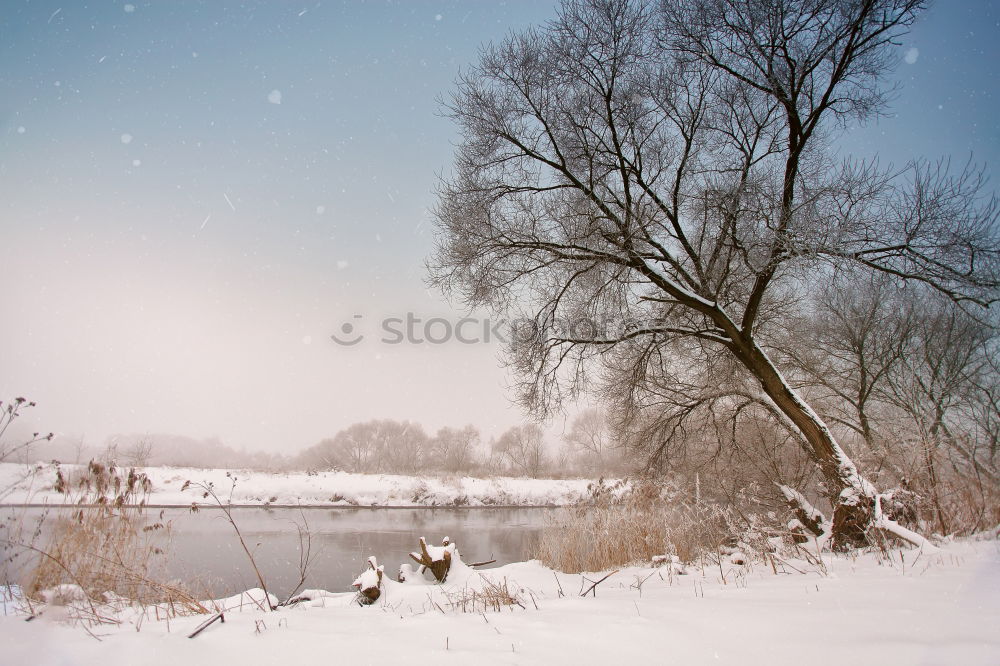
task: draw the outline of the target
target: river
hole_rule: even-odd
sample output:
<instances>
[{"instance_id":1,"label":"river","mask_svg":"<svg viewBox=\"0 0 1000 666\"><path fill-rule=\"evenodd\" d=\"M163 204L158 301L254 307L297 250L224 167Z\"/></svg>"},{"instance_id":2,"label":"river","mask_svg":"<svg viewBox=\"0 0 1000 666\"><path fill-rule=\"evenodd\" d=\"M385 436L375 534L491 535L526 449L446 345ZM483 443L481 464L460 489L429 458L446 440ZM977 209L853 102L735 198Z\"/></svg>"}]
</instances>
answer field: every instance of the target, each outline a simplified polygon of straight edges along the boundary
<instances>
[{"instance_id":1,"label":"river","mask_svg":"<svg viewBox=\"0 0 1000 666\"><path fill-rule=\"evenodd\" d=\"M455 542L467 563L496 559L496 563L484 569L530 558L541 531L561 509L545 508L334 508L234 508L231 513L271 592L283 598L299 580L300 538L296 524L308 529L312 537L312 560L304 587L347 592L353 579L362 571L369 556L376 556L388 575L395 579L400 563L411 562L407 553L418 550L418 537L425 536L430 544L438 544L445 535ZM162 575L182 581L199 596L224 597L259 585L249 560L221 509L203 509L195 513L180 508L149 511L150 520L160 519L171 527L162 544L165 552L159 557ZM21 510L29 523L43 513L40 509ZM46 521L50 525L56 516L50 514Z\"/></svg>"}]
</instances>

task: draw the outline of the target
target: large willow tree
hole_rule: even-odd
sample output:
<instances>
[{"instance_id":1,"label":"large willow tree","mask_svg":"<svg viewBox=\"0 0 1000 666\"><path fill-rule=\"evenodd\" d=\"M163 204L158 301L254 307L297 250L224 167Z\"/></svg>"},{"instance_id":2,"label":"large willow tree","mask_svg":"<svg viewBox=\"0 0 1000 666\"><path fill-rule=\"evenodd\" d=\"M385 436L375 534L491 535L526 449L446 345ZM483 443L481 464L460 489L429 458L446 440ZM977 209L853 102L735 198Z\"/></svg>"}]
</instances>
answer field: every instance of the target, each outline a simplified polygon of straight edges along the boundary
<instances>
[{"instance_id":1,"label":"large willow tree","mask_svg":"<svg viewBox=\"0 0 1000 666\"><path fill-rule=\"evenodd\" d=\"M526 406L543 413L577 391L595 364L640 387L651 372L710 389L721 371L746 375L740 393L751 393L790 429L821 471L834 509L835 546L857 545L873 525L922 542L881 513L879 493L861 474L822 419L784 377L780 364L783 322L811 282L840 267L881 273L940 292L964 308L988 310L999 289L996 203L982 194L982 179L967 171L951 177L944 169L917 164L896 172L858 161L833 162L827 147L847 123L872 119L886 107L882 79L894 62L894 46L924 8L921 0L666 0L660 3L623 0L565 0L553 21L484 48L479 62L461 75L447 109L463 132L452 176L443 184L437 208L438 246L430 265L434 282L472 307L527 309L539 325L537 336L518 335L509 357L521 377L520 394Z\"/></svg>"}]
</instances>

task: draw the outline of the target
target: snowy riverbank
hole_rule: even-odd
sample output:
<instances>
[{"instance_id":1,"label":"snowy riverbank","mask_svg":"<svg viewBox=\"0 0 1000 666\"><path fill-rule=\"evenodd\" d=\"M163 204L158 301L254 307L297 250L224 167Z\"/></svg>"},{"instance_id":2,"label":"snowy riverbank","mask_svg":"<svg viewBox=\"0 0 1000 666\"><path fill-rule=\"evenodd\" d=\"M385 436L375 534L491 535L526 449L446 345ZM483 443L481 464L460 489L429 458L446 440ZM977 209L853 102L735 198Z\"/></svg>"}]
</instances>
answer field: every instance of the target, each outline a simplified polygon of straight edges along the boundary
<instances>
[{"instance_id":1,"label":"snowy riverbank","mask_svg":"<svg viewBox=\"0 0 1000 666\"><path fill-rule=\"evenodd\" d=\"M585 479L550 479L449 477L353 474L344 472L292 473L271 473L243 470L231 471L237 482L230 499L231 478L226 476L230 470L186 468L150 467L143 470L154 484L148 504L165 506L190 506L192 502L207 503L196 489L181 490L187 480L197 484L212 483L220 497L236 505L381 506L554 506L576 503L587 495L590 481ZM4 504L61 504L65 498L54 490L56 475L54 465L42 465L35 475L26 476L27 466L3 462L0 466L0 489L15 486L0 502ZM62 465L63 472L72 475L74 465Z\"/></svg>"},{"instance_id":2,"label":"snowy riverbank","mask_svg":"<svg viewBox=\"0 0 1000 666\"><path fill-rule=\"evenodd\" d=\"M59 620L65 608L47 608L33 623L21 616L0 617L1 661L12 664L123 664L231 663L246 664L309 663L321 658L339 663L405 664L422 663L531 664L764 664L1000 664L1000 549L995 541L951 543L935 556L895 550L888 559L875 553L846 556L824 555L824 568L797 560L773 570L769 563L689 568L686 575L671 575L664 569L626 568L598 586L596 597L581 598L582 576L554 572L533 561L480 572L458 567L444 585L386 583L382 596L373 607L358 607L350 593L312 593L313 601L271 612L259 611L246 595L226 600L225 624L215 623L194 639L186 638L207 616L178 617L167 622L146 618L137 631L135 618L92 628L99 641ZM503 607L500 612L462 612L455 602L484 587L484 576L515 591L525 607Z\"/></svg>"}]
</instances>

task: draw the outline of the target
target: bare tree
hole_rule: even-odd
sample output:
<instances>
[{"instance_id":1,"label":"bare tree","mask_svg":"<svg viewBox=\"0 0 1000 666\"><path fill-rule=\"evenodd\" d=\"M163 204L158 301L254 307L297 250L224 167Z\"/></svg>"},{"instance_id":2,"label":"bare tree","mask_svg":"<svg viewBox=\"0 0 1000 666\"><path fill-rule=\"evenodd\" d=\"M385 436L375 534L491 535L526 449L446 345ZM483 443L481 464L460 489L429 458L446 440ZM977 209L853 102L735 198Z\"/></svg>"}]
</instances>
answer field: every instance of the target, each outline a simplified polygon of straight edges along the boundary
<instances>
[{"instance_id":1,"label":"bare tree","mask_svg":"<svg viewBox=\"0 0 1000 666\"><path fill-rule=\"evenodd\" d=\"M920 317L914 324L912 337L899 372L892 374L887 398L910 417L917 435L912 445L919 453L924 483L933 506L936 523L943 534L951 530L943 503L940 465L943 458L953 466L973 467L977 476L984 475L995 483L1000 478L992 462L969 445L975 442L974 431L983 427L968 410L974 405L980 387L996 381L990 351L995 345L996 332L993 327L931 296L920 301Z\"/></svg>"},{"instance_id":2,"label":"bare tree","mask_svg":"<svg viewBox=\"0 0 1000 666\"><path fill-rule=\"evenodd\" d=\"M334 438L324 440L300 454L297 460L309 467L323 467L361 473L390 473L413 474L425 463L428 452L428 437L419 424L383 419L354 424L336 434Z\"/></svg>"},{"instance_id":3,"label":"bare tree","mask_svg":"<svg viewBox=\"0 0 1000 666\"><path fill-rule=\"evenodd\" d=\"M544 432L541 427L535 424L527 424L513 427L502 434L493 446L493 452L509 472L534 478L539 477L545 468L546 462Z\"/></svg>"},{"instance_id":4,"label":"bare tree","mask_svg":"<svg viewBox=\"0 0 1000 666\"><path fill-rule=\"evenodd\" d=\"M380 423L380 458L382 462L382 470L400 474L415 474L428 464L429 454L429 439L425 432L420 424L410 422L385 421Z\"/></svg>"},{"instance_id":5,"label":"bare tree","mask_svg":"<svg viewBox=\"0 0 1000 666\"><path fill-rule=\"evenodd\" d=\"M572 459L588 473L617 473L624 469L623 449L616 440L604 409L595 407L584 410L573 419L569 431L563 438L565 444L573 454Z\"/></svg>"},{"instance_id":6,"label":"bare tree","mask_svg":"<svg viewBox=\"0 0 1000 666\"><path fill-rule=\"evenodd\" d=\"M124 462L131 467L144 467L148 465L153 451L153 442L148 438L138 438L131 444L126 447L121 453Z\"/></svg>"},{"instance_id":7,"label":"bare tree","mask_svg":"<svg viewBox=\"0 0 1000 666\"><path fill-rule=\"evenodd\" d=\"M827 393L816 400L827 420L857 436L871 453L878 454L887 444L875 427L876 414L886 403L885 397L894 373L904 362L920 313L913 294L884 274L838 276L817 292L817 312L794 330L783 350L804 375L802 385L822 386Z\"/></svg>"},{"instance_id":8,"label":"bare tree","mask_svg":"<svg viewBox=\"0 0 1000 666\"><path fill-rule=\"evenodd\" d=\"M473 426L469 425L462 428L441 428L429 443L430 453L430 461L422 467L426 468L431 467L444 471L453 472L468 471L476 462L476 454L480 439L480 432Z\"/></svg>"},{"instance_id":9,"label":"bare tree","mask_svg":"<svg viewBox=\"0 0 1000 666\"><path fill-rule=\"evenodd\" d=\"M442 185L436 213L440 241L430 264L433 282L473 306L507 310L525 308L538 324L538 336L518 336L509 358L522 380L518 393L526 407L543 414L588 387L592 368L609 366L630 380L627 402L639 413L659 377L682 376L718 402L746 401L768 411L789 430L820 469L834 508L834 547L862 544L872 524L923 543L881 514L879 497L809 402L790 385L780 365L781 331L798 304L795 295L832 267L848 265L920 283L970 307L987 307L997 298L998 277L997 203L984 195L982 174L971 168L951 177L945 165L914 165L898 173L859 163L832 164L822 146L848 119L867 120L885 108L880 80L893 63L892 47L924 8L921 0L814 0L805 4L771 0L668 0L658 3L624 0L565 0L553 22L486 47L478 64L462 74L447 109L463 132L453 176ZM699 375L720 362L746 376L716 395ZM557 321L592 322L592 326L553 327ZM673 411L673 429L684 420Z\"/></svg>"}]
</instances>

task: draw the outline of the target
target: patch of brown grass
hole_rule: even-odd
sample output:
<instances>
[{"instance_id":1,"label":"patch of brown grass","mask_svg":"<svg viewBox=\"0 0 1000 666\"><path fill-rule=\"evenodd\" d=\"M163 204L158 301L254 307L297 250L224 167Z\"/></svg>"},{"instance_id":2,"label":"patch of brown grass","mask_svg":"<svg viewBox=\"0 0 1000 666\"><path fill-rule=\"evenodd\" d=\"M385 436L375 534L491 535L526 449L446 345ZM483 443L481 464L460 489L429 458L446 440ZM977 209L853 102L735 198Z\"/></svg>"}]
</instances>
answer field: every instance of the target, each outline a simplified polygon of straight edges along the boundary
<instances>
[{"instance_id":1,"label":"patch of brown grass","mask_svg":"<svg viewBox=\"0 0 1000 666\"><path fill-rule=\"evenodd\" d=\"M57 469L56 489L66 495L66 505L73 507L71 513L51 516L47 540L42 540L42 530L36 531L34 538L19 545L36 556L36 565L28 573L23 589L29 599L41 599L49 595L46 591L71 585L76 591L78 605L89 612L87 619L102 618L106 613L97 609L99 605L158 607L166 616L208 612L191 593L177 585L166 581L162 574L164 533L169 532L169 524L164 522L162 511L157 519L147 520L145 506L151 487L150 479L133 469L126 471L113 466L92 462L71 480Z\"/></svg>"},{"instance_id":2,"label":"patch of brown grass","mask_svg":"<svg viewBox=\"0 0 1000 666\"><path fill-rule=\"evenodd\" d=\"M683 498L666 486L648 481L639 481L629 484L621 483L593 488L591 500L570 510L550 523L544 531L535 551L535 557L551 568L569 573L603 571L631 564L648 564L654 555L675 554L684 562L691 562L704 552L716 550L731 535L725 511L714 505L698 503Z\"/></svg>"},{"instance_id":3,"label":"patch of brown grass","mask_svg":"<svg viewBox=\"0 0 1000 666\"><path fill-rule=\"evenodd\" d=\"M525 591L516 586L511 586L506 577L501 580L495 581L481 574L482 588L477 590L469 586L453 592L445 592L449 607L462 613L480 613L488 611L498 612L505 608L511 609L515 606L526 609L525 601L521 593Z\"/></svg>"}]
</instances>

